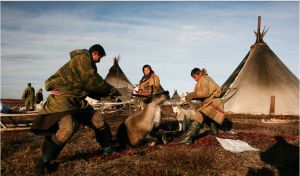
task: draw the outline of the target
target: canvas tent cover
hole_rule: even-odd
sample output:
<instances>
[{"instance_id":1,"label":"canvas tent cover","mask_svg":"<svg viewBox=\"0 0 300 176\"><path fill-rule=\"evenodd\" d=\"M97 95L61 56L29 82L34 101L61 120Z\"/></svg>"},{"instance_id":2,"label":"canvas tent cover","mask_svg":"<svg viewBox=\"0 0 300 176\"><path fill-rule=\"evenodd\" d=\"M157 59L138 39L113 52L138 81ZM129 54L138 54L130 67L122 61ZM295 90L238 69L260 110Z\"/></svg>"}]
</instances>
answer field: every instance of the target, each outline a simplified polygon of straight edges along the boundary
<instances>
[{"instance_id":1,"label":"canvas tent cover","mask_svg":"<svg viewBox=\"0 0 300 176\"><path fill-rule=\"evenodd\" d=\"M106 77L105 80L106 81L110 84L114 86L116 88L126 88L133 89L133 85L132 84L128 79L120 67L118 63L119 61L119 56L118 58L114 58L113 62L113 66L109 69L109 72Z\"/></svg>"},{"instance_id":2,"label":"canvas tent cover","mask_svg":"<svg viewBox=\"0 0 300 176\"><path fill-rule=\"evenodd\" d=\"M241 114L270 114L271 96L275 97L275 108L274 115L299 115L299 80L284 64L262 39L257 40L255 44L251 46L250 50L244 59L222 86L224 106L225 112L229 112Z\"/></svg>"},{"instance_id":3,"label":"canvas tent cover","mask_svg":"<svg viewBox=\"0 0 300 176\"><path fill-rule=\"evenodd\" d=\"M178 93L176 89L173 95L172 94L171 100L178 101L182 100L181 99L181 98Z\"/></svg>"},{"instance_id":4,"label":"canvas tent cover","mask_svg":"<svg viewBox=\"0 0 300 176\"><path fill-rule=\"evenodd\" d=\"M130 91L129 93L128 89L133 90L133 86L120 67L118 63L120 59L119 57L113 59L113 65L109 70L109 72L106 77L105 80L106 81L110 84L116 88L117 88L121 95L119 98L123 101L127 101L128 100L132 97Z\"/></svg>"}]
</instances>

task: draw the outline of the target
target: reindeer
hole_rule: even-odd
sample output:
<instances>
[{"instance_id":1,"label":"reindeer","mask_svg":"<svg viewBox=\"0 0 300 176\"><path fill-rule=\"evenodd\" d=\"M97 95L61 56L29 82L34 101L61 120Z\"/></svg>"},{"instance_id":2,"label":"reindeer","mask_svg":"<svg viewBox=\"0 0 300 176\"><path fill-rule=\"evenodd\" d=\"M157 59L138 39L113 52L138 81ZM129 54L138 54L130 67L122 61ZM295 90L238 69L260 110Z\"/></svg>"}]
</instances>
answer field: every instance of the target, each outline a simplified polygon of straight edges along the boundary
<instances>
[{"instance_id":1,"label":"reindeer","mask_svg":"<svg viewBox=\"0 0 300 176\"><path fill-rule=\"evenodd\" d=\"M160 123L161 115L161 110L160 106L165 100L169 99L169 94L168 90L163 92L159 93L153 95L152 97L148 98L144 101L146 104L144 108L140 111L130 116L119 126L117 134L117 138L121 148L125 148L129 143L132 146L136 146L140 144L144 141L150 138L151 139L152 138L149 133L151 132L154 127L158 127Z\"/></svg>"},{"instance_id":2,"label":"reindeer","mask_svg":"<svg viewBox=\"0 0 300 176\"><path fill-rule=\"evenodd\" d=\"M197 119L197 116L201 116L200 112L196 111L197 110L187 109L188 110L178 107L180 106L172 106L172 109L175 114L176 112L176 119L178 120L179 126L179 131L185 131L186 125L187 120L190 120Z\"/></svg>"}]
</instances>

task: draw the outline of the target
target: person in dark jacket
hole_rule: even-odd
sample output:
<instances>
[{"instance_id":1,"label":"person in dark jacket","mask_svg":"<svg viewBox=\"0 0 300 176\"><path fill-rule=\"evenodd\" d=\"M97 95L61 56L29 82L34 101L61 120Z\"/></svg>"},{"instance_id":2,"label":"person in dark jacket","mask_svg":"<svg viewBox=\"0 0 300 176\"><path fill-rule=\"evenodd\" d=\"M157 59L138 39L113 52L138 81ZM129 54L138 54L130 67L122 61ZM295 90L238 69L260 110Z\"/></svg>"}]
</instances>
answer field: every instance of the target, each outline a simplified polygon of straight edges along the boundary
<instances>
[{"instance_id":1,"label":"person in dark jacket","mask_svg":"<svg viewBox=\"0 0 300 176\"><path fill-rule=\"evenodd\" d=\"M34 110L34 102L35 96L34 98L35 94L35 90L31 85L31 83L29 83L28 82L27 87L24 91L22 97L23 100L25 100L25 106L26 110Z\"/></svg>"},{"instance_id":2,"label":"person in dark jacket","mask_svg":"<svg viewBox=\"0 0 300 176\"><path fill-rule=\"evenodd\" d=\"M42 100L43 102L43 95L42 91L43 91L41 87L36 94L35 99L36 104L39 104Z\"/></svg>"},{"instance_id":3,"label":"person in dark jacket","mask_svg":"<svg viewBox=\"0 0 300 176\"><path fill-rule=\"evenodd\" d=\"M79 49L70 52L70 60L59 69L56 73L46 80L45 85L47 91L50 91L46 101L39 113L30 130L36 134L41 134L46 135L42 147L42 155L37 161L35 168L38 175L43 175L47 169L49 162L55 159L71 137L78 128L78 124L81 123L88 125L94 130L97 142L100 144L104 155L110 155L114 152L114 148L112 146L112 137L110 128L103 118L103 116L92 108L85 99L87 96L96 99L114 94L118 92L97 73L96 63L100 62L101 58L105 56L106 54L102 46L98 44L92 46L89 50Z\"/></svg>"}]
</instances>

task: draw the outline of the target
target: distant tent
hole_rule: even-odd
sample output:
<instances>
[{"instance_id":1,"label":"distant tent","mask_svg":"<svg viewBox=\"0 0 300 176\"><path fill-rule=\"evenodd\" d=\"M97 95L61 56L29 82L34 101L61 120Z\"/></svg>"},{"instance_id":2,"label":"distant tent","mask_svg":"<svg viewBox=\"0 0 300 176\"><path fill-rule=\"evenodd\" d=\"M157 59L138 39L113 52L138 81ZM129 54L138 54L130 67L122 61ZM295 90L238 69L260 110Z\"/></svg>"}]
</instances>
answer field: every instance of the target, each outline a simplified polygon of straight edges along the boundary
<instances>
[{"instance_id":1,"label":"distant tent","mask_svg":"<svg viewBox=\"0 0 300 176\"><path fill-rule=\"evenodd\" d=\"M164 90L164 89L160 84L159 88L159 92L163 92Z\"/></svg>"},{"instance_id":2,"label":"distant tent","mask_svg":"<svg viewBox=\"0 0 300 176\"><path fill-rule=\"evenodd\" d=\"M120 58L119 55L116 59L116 56L113 60L113 65L109 70L109 72L106 77L105 80L106 81L113 86L118 89L123 97L125 97L130 98L131 96L130 92L127 90L129 89L133 90L133 86L122 70L119 65Z\"/></svg>"},{"instance_id":3,"label":"distant tent","mask_svg":"<svg viewBox=\"0 0 300 176\"><path fill-rule=\"evenodd\" d=\"M176 101L180 101L181 99L176 89L173 95L172 94L171 100Z\"/></svg>"},{"instance_id":4,"label":"distant tent","mask_svg":"<svg viewBox=\"0 0 300 176\"><path fill-rule=\"evenodd\" d=\"M258 30L256 33L256 40L255 44L251 46L250 50L246 56L222 86L222 92L225 112L228 112L240 114L253 114L258 115L262 114L287 115L299 115L299 80L274 53L263 40L263 36L266 34L265 27L262 33L260 31L260 15L258 18Z\"/></svg>"},{"instance_id":5,"label":"distant tent","mask_svg":"<svg viewBox=\"0 0 300 176\"><path fill-rule=\"evenodd\" d=\"M127 87L125 88L133 89L133 85L132 84L128 79L120 67L118 63L120 59L119 55L116 59L116 56L113 60L113 66L109 69L109 73L107 75L105 79L108 83L112 85L116 88L122 88Z\"/></svg>"}]
</instances>

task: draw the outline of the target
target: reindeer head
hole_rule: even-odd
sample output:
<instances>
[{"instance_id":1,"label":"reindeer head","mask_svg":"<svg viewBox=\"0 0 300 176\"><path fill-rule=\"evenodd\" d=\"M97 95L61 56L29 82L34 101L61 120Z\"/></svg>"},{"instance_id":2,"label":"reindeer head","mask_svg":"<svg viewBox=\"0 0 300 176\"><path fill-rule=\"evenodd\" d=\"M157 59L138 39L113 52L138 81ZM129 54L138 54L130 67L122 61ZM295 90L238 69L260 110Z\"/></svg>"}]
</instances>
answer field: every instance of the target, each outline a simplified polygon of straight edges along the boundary
<instances>
[{"instance_id":1,"label":"reindeer head","mask_svg":"<svg viewBox=\"0 0 300 176\"><path fill-rule=\"evenodd\" d=\"M150 97L143 100L146 104L153 103L159 105L161 104L166 100L170 98L169 93L169 91L164 91L162 92L161 92L154 94Z\"/></svg>"},{"instance_id":2,"label":"reindeer head","mask_svg":"<svg viewBox=\"0 0 300 176\"><path fill-rule=\"evenodd\" d=\"M172 106L172 109L174 113L178 113L180 111L178 107L179 106Z\"/></svg>"}]
</instances>

